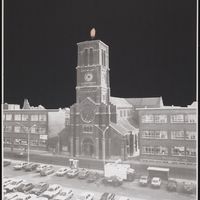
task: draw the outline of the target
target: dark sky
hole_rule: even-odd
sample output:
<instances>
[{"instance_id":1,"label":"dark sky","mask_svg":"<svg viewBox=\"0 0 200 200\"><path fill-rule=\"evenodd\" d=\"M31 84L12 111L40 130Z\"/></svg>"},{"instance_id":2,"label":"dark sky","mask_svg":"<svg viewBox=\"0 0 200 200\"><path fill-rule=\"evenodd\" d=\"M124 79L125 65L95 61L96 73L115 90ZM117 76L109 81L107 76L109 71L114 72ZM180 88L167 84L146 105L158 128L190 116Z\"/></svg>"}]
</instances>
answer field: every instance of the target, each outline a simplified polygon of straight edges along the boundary
<instances>
[{"instance_id":1,"label":"dark sky","mask_svg":"<svg viewBox=\"0 0 200 200\"><path fill-rule=\"evenodd\" d=\"M28 98L31 105L36 106L40 104L47 108L70 107L75 101L76 72L77 58L77 47L76 43L81 41L90 40L89 32L92 27L96 28L97 34L96 39L100 39L110 47L110 73L111 95L121 97L149 97L162 96L165 105L175 105L184 106L193 102L196 98L196 0L107 0L103 1L91 0L66 0L62 1L40 0L5 0L4 3L5 8L4 13L4 102L11 103L22 104L25 97Z\"/></svg>"}]
</instances>

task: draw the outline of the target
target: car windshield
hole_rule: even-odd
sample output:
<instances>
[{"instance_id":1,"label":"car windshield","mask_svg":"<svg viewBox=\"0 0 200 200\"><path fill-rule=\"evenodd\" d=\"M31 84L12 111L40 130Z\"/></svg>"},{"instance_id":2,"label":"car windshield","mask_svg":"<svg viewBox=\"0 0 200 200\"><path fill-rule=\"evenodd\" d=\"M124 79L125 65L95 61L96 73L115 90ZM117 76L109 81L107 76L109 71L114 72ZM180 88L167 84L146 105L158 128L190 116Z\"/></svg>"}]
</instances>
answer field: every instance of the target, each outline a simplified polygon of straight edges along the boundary
<instances>
[{"instance_id":1,"label":"car windshield","mask_svg":"<svg viewBox=\"0 0 200 200\"><path fill-rule=\"evenodd\" d=\"M52 188L49 188L48 191L54 191L56 189Z\"/></svg>"},{"instance_id":2,"label":"car windshield","mask_svg":"<svg viewBox=\"0 0 200 200\"><path fill-rule=\"evenodd\" d=\"M147 180L147 177L142 177L139 179L143 180Z\"/></svg>"},{"instance_id":3,"label":"car windshield","mask_svg":"<svg viewBox=\"0 0 200 200\"><path fill-rule=\"evenodd\" d=\"M12 185L16 185L18 183L15 181L10 184Z\"/></svg>"}]
</instances>

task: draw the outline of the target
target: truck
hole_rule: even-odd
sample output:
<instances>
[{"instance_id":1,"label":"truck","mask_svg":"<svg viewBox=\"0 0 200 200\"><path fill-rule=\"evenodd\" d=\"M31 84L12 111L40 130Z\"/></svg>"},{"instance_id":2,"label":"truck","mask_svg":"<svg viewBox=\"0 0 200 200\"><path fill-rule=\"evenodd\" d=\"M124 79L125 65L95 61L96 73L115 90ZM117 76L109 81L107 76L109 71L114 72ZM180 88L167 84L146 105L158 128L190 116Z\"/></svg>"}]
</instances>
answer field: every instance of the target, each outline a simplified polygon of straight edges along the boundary
<instances>
[{"instance_id":1,"label":"truck","mask_svg":"<svg viewBox=\"0 0 200 200\"><path fill-rule=\"evenodd\" d=\"M127 164L115 162L116 163L106 163L104 166L104 176L105 178L116 177L122 180L131 181L133 181L135 176L135 170L129 166L131 165L129 164Z\"/></svg>"}]
</instances>

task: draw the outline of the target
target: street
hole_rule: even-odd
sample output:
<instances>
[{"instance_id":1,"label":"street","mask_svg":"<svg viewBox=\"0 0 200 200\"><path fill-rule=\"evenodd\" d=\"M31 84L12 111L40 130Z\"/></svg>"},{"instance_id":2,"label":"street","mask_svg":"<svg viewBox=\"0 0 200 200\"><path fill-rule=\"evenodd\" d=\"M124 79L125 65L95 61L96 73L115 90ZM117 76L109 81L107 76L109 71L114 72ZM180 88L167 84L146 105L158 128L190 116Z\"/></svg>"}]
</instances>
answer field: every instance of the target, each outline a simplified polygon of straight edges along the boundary
<instances>
[{"instance_id":1,"label":"street","mask_svg":"<svg viewBox=\"0 0 200 200\"><path fill-rule=\"evenodd\" d=\"M105 186L100 183L87 183L86 180L79 180L78 178L74 178L70 179L65 176L61 177L56 177L55 173L44 177L42 177L34 171L30 172L26 172L23 170L15 171L12 166L19 161L12 161L12 164L3 168L3 176L8 177L12 177L21 178L27 181L35 184L41 181L46 182L50 184L60 184L63 188L67 187L68 188L72 188L74 192L75 196L85 191L89 191L95 194L95 200L100 199L101 194L105 192L114 193L118 196L125 196L129 197L133 200L135 199L146 200L193 200L197 197L194 195L184 194L180 192L168 192L164 185L159 189L153 189L149 187L151 186L145 187L140 187L138 184L138 180L134 180L133 182L124 182L122 186L118 187L109 186ZM54 165L55 171L63 166Z\"/></svg>"}]
</instances>

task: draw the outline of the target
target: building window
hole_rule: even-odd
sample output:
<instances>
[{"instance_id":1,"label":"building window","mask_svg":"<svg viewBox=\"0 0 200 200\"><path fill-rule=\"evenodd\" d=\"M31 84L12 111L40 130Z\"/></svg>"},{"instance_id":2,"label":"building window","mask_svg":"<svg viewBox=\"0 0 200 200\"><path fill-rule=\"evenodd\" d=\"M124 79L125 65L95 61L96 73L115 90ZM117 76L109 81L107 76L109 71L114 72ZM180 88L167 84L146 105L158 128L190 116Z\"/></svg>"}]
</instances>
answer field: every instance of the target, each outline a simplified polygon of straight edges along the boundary
<instances>
[{"instance_id":1,"label":"building window","mask_svg":"<svg viewBox=\"0 0 200 200\"><path fill-rule=\"evenodd\" d=\"M46 133L46 128L41 127L40 126L37 130L38 133L42 134Z\"/></svg>"},{"instance_id":2,"label":"building window","mask_svg":"<svg viewBox=\"0 0 200 200\"><path fill-rule=\"evenodd\" d=\"M21 143L19 144L26 145L28 144L27 140L21 139Z\"/></svg>"},{"instance_id":3,"label":"building window","mask_svg":"<svg viewBox=\"0 0 200 200\"><path fill-rule=\"evenodd\" d=\"M124 111L120 110L120 117L123 117L123 112Z\"/></svg>"},{"instance_id":4,"label":"building window","mask_svg":"<svg viewBox=\"0 0 200 200\"><path fill-rule=\"evenodd\" d=\"M84 125L83 128L83 132L90 133L94 132L93 131L93 126L89 125Z\"/></svg>"},{"instance_id":5,"label":"building window","mask_svg":"<svg viewBox=\"0 0 200 200\"><path fill-rule=\"evenodd\" d=\"M31 121L38 121L38 115L31 115Z\"/></svg>"},{"instance_id":6,"label":"building window","mask_svg":"<svg viewBox=\"0 0 200 200\"><path fill-rule=\"evenodd\" d=\"M185 115L185 122L190 123L196 123L197 119L196 120L196 115L194 114L187 114L189 115Z\"/></svg>"},{"instance_id":7,"label":"building window","mask_svg":"<svg viewBox=\"0 0 200 200\"><path fill-rule=\"evenodd\" d=\"M20 145L21 143L21 139L15 139L14 142L15 145Z\"/></svg>"},{"instance_id":8,"label":"building window","mask_svg":"<svg viewBox=\"0 0 200 200\"><path fill-rule=\"evenodd\" d=\"M171 131L171 139L176 139L183 140L184 138L184 131Z\"/></svg>"},{"instance_id":9,"label":"building window","mask_svg":"<svg viewBox=\"0 0 200 200\"><path fill-rule=\"evenodd\" d=\"M26 114L22 114L22 121L28 121L28 115Z\"/></svg>"},{"instance_id":10,"label":"building window","mask_svg":"<svg viewBox=\"0 0 200 200\"><path fill-rule=\"evenodd\" d=\"M7 132L12 132L12 126L8 125L5 125L4 127L4 131Z\"/></svg>"},{"instance_id":11,"label":"building window","mask_svg":"<svg viewBox=\"0 0 200 200\"><path fill-rule=\"evenodd\" d=\"M186 131L186 134L185 139L188 140L196 140L196 132L194 131Z\"/></svg>"},{"instance_id":12,"label":"building window","mask_svg":"<svg viewBox=\"0 0 200 200\"><path fill-rule=\"evenodd\" d=\"M196 156L196 149L194 148L186 148L186 156L196 157L194 156Z\"/></svg>"},{"instance_id":13,"label":"building window","mask_svg":"<svg viewBox=\"0 0 200 200\"><path fill-rule=\"evenodd\" d=\"M154 117L155 123L167 123L167 115L155 115Z\"/></svg>"},{"instance_id":14,"label":"building window","mask_svg":"<svg viewBox=\"0 0 200 200\"><path fill-rule=\"evenodd\" d=\"M19 126L15 126L14 129L15 134L16 133L20 133L21 129L21 127Z\"/></svg>"},{"instance_id":15,"label":"building window","mask_svg":"<svg viewBox=\"0 0 200 200\"><path fill-rule=\"evenodd\" d=\"M142 152L143 154L156 155L167 155L168 154L168 150L167 147L158 146L152 147L148 147L150 146L146 147L148 146L144 147L146 146L142 147Z\"/></svg>"},{"instance_id":16,"label":"building window","mask_svg":"<svg viewBox=\"0 0 200 200\"><path fill-rule=\"evenodd\" d=\"M184 115L180 114L176 115L171 115L170 120L171 118L171 123L183 123L184 121Z\"/></svg>"},{"instance_id":17,"label":"building window","mask_svg":"<svg viewBox=\"0 0 200 200\"><path fill-rule=\"evenodd\" d=\"M142 118L142 123L153 123L154 121L154 116L152 115L143 115Z\"/></svg>"},{"instance_id":18,"label":"building window","mask_svg":"<svg viewBox=\"0 0 200 200\"><path fill-rule=\"evenodd\" d=\"M40 139L39 142L39 146L46 147L46 140L44 140Z\"/></svg>"},{"instance_id":19,"label":"building window","mask_svg":"<svg viewBox=\"0 0 200 200\"><path fill-rule=\"evenodd\" d=\"M185 147L181 146L174 146L174 148L173 146L171 150L172 156L184 156L185 154Z\"/></svg>"},{"instance_id":20,"label":"building window","mask_svg":"<svg viewBox=\"0 0 200 200\"><path fill-rule=\"evenodd\" d=\"M142 138L157 139L167 139L168 138L167 135L167 131L159 131L145 130L147 131L142 131Z\"/></svg>"},{"instance_id":21,"label":"building window","mask_svg":"<svg viewBox=\"0 0 200 200\"><path fill-rule=\"evenodd\" d=\"M41 114L40 116L39 114L39 121L46 121L47 118L45 114Z\"/></svg>"},{"instance_id":22,"label":"building window","mask_svg":"<svg viewBox=\"0 0 200 200\"><path fill-rule=\"evenodd\" d=\"M14 116L14 120L17 121L21 121L21 114L15 114Z\"/></svg>"},{"instance_id":23,"label":"building window","mask_svg":"<svg viewBox=\"0 0 200 200\"><path fill-rule=\"evenodd\" d=\"M12 119L12 114L6 114L6 119L7 121L11 121Z\"/></svg>"},{"instance_id":24,"label":"building window","mask_svg":"<svg viewBox=\"0 0 200 200\"><path fill-rule=\"evenodd\" d=\"M124 117L126 117L126 110L123 110Z\"/></svg>"},{"instance_id":25,"label":"building window","mask_svg":"<svg viewBox=\"0 0 200 200\"><path fill-rule=\"evenodd\" d=\"M36 127L32 127L30 130L31 133L36 133Z\"/></svg>"},{"instance_id":26,"label":"building window","mask_svg":"<svg viewBox=\"0 0 200 200\"><path fill-rule=\"evenodd\" d=\"M39 141L37 140L30 140L30 145L33 146L38 146Z\"/></svg>"},{"instance_id":27,"label":"building window","mask_svg":"<svg viewBox=\"0 0 200 200\"><path fill-rule=\"evenodd\" d=\"M102 48L101 53L102 51L101 55L102 53L102 64L104 67L106 63L105 62L106 57L105 56L105 52Z\"/></svg>"},{"instance_id":28,"label":"building window","mask_svg":"<svg viewBox=\"0 0 200 200\"><path fill-rule=\"evenodd\" d=\"M90 48L89 53L89 65L93 65L94 63L94 57L93 52L93 48Z\"/></svg>"},{"instance_id":29,"label":"building window","mask_svg":"<svg viewBox=\"0 0 200 200\"><path fill-rule=\"evenodd\" d=\"M83 55L83 61L85 66L89 65L88 64L88 49L85 49Z\"/></svg>"},{"instance_id":30,"label":"building window","mask_svg":"<svg viewBox=\"0 0 200 200\"><path fill-rule=\"evenodd\" d=\"M3 122L5 119L5 114L3 114Z\"/></svg>"},{"instance_id":31,"label":"building window","mask_svg":"<svg viewBox=\"0 0 200 200\"><path fill-rule=\"evenodd\" d=\"M11 139L12 138L5 138L4 143L5 144L12 144Z\"/></svg>"}]
</instances>

